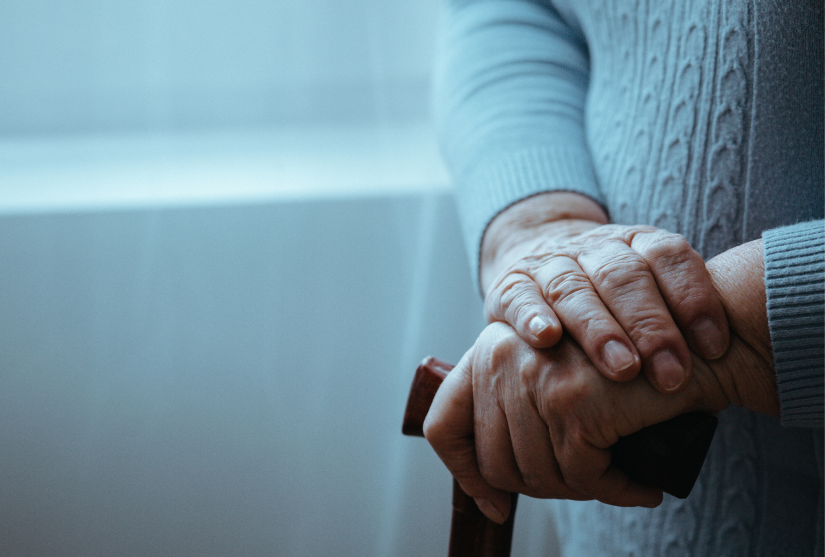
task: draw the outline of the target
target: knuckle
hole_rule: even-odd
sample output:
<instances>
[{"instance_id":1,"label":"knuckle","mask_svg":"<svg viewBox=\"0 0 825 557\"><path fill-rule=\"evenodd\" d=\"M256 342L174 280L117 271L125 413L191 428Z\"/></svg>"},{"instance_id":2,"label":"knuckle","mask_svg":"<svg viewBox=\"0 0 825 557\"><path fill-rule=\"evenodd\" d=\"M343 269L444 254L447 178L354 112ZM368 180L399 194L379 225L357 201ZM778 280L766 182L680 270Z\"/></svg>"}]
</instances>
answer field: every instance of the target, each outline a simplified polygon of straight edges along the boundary
<instances>
[{"instance_id":1,"label":"knuckle","mask_svg":"<svg viewBox=\"0 0 825 557\"><path fill-rule=\"evenodd\" d=\"M552 476L548 477L548 474L529 471L521 471L521 481L524 493L530 496L542 498L548 498L559 495L561 491L553 480Z\"/></svg>"},{"instance_id":2,"label":"knuckle","mask_svg":"<svg viewBox=\"0 0 825 557\"><path fill-rule=\"evenodd\" d=\"M437 419L433 418L431 414L428 414L425 419L422 426L424 437L432 447L436 450L441 447L445 432L444 426Z\"/></svg>"},{"instance_id":3,"label":"knuckle","mask_svg":"<svg viewBox=\"0 0 825 557\"><path fill-rule=\"evenodd\" d=\"M642 311L637 313L633 322L629 326L631 332L638 336L650 335L651 336L661 334L667 325L659 313L652 311Z\"/></svg>"},{"instance_id":4,"label":"knuckle","mask_svg":"<svg viewBox=\"0 0 825 557\"><path fill-rule=\"evenodd\" d=\"M534 302L533 298L526 292L522 291L515 297L508 306L505 312L505 318L507 322L514 326L519 322L527 319L531 314L535 313L533 310Z\"/></svg>"},{"instance_id":5,"label":"knuckle","mask_svg":"<svg viewBox=\"0 0 825 557\"><path fill-rule=\"evenodd\" d=\"M701 262L701 258L684 237L673 233L654 234L641 250L644 257L653 263L665 273L675 269L681 271L686 265L692 265Z\"/></svg>"},{"instance_id":6,"label":"knuckle","mask_svg":"<svg viewBox=\"0 0 825 557\"><path fill-rule=\"evenodd\" d=\"M604 242L620 241L628 245L632 242L637 235L654 233L660 230L652 226L644 225L606 224L580 236L582 243L590 243L594 240Z\"/></svg>"},{"instance_id":7,"label":"knuckle","mask_svg":"<svg viewBox=\"0 0 825 557\"><path fill-rule=\"evenodd\" d=\"M649 274L649 268L643 259L629 254L622 254L605 261L594 269L592 273L593 282L597 284L602 288L619 294L640 288L640 283L645 282Z\"/></svg>"},{"instance_id":8,"label":"knuckle","mask_svg":"<svg viewBox=\"0 0 825 557\"><path fill-rule=\"evenodd\" d=\"M688 287L681 292L681 295L676 295L671 303L673 307L672 310L673 314L679 318L686 319L691 319L705 312L709 308L713 308L714 296L713 291L707 291L702 288L698 288Z\"/></svg>"},{"instance_id":9,"label":"knuckle","mask_svg":"<svg viewBox=\"0 0 825 557\"><path fill-rule=\"evenodd\" d=\"M488 319L496 319L503 315L509 301L513 295L513 289L517 282L511 275L507 275L495 284L494 286L485 297L484 304Z\"/></svg>"},{"instance_id":10,"label":"knuckle","mask_svg":"<svg viewBox=\"0 0 825 557\"><path fill-rule=\"evenodd\" d=\"M528 351L521 355L519 364L518 373L519 382L522 387L531 390L533 386L539 383L542 373L542 366L537 353L532 351Z\"/></svg>"},{"instance_id":11,"label":"knuckle","mask_svg":"<svg viewBox=\"0 0 825 557\"><path fill-rule=\"evenodd\" d=\"M485 300L485 308L488 318L502 319L513 325L527 314L534 302L530 286L526 281L533 281L528 277L518 274L510 274L502 280Z\"/></svg>"},{"instance_id":12,"label":"knuckle","mask_svg":"<svg viewBox=\"0 0 825 557\"><path fill-rule=\"evenodd\" d=\"M611 318L611 314L605 312L599 307L589 307L581 313L580 328L577 334L581 340L580 344L582 347L589 346L596 346L605 342L616 330L616 325Z\"/></svg>"},{"instance_id":13,"label":"knuckle","mask_svg":"<svg viewBox=\"0 0 825 557\"><path fill-rule=\"evenodd\" d=\"M557 304L562 303L570 297L593 288L589 278L582 273L574 270L566 270L559 273L549 280L543 290L543 294L546 300L552 304Z\"/></svg>"},{"instance_id":14,"label":"knuckle","mask_svg":"<svg viewBox=\"0 0 825 557\"><path fill-rule=\"evenodd\" d=\"M491 392L496 393L498 397L503 397L506 391L506 386L511 384L510 379L514 370L517 370L520 362L531 351L522 349L524 344L512 328L502 325L500 334L487 340L483 346L483 350L477 352L474 367L479 370L483 370L484 381Z\"/></svg>"},{"instance_id":15,"label":"knuckle","mask_svg":"<svg viewBox=\"0 0 825 557\"><path fill-rule=\"evenodd\" d=\"M507 472L506 467L501 464L499 459L495 458L489 458L482 454L478 454L478 460L479 472L484 481L491 486L498 489L508 490L512 490L512 483Z\"/></svg>"},{"instance_id":16,"label":"knuckle","mask_svg":"<svg viewBox=\"0 0 825 557\"><path fill-rule=\"evenodd\" d=\"M565 483L571 488L582 493L592 493L591 479L585 471L580 467L572 465L566 467L563 472Z\"/></svg>"},{"instance_id":17,"label":"knuckle","mask_svg":"<svg viewBox=\"0 0 825 557\"><path fill-rule=\"evenodd\" d=\"M508 274L497 284L493 291L493 298L503 307L505 307L511 303L514 298L518 295L520 282L520 277L512 274Z\"/></svg>"},{"instance_id":18,"label":"knuckle","mask_svg":"<svg viewBox=\"0 0 825 557\"><path fill-rule=\"evenodd\" d=\"M658 347L671 343L677 338L681 338L681 334L675 327L669 315L665 315L653 309L646 310L640 309L634 316L633 320L626 325L626 331L643 357L647 356Z\"/></svg>"},{"instance_id":19,"label":"knuckle","mask_svg":"<svg viewBox=\"0 0 825 557\"><path fill-rule=\"evenodd\" d=\"M503 325L502 327L496 327L497 336L489 338L485 344L487 348L478 356L483 359L485 365L489 369L498 369L508 364L511 358L517 353L521 343L519 338L513 329Z\"/></svg>"},{"instance_id":20,"label":"knuckle","mask_svg":"<svg viewBox=\"0 0 825 557\"><path fill-rule=\"evenodd\" d=\"M667 300L668 305L675 319L692 319L692 316L697 316L706 311L708 307L712 307L713 292L694 284L685 284L683 287L676 289L669 293Z\"/></svg>"},{"instance_id":21,"label":"knuckle","mask_svg":"<svg viewBox=\"0 0 825 557\"><path fill-rule=\"evenodd\" d=\"M528 404L541 414L541 404L552 394L557 382L558 369L542 355L539 351L524 355L521 359L514 388L518 390L520 399L524 404Z\"/></svg>"},{"instance_id":22,"label":"knuckle","mask_svg":"<svg viewBox=\"0 0 825 557\"><path fill-rule=\"evenodd\" d=\"M570 435L576 436L581 428L577 424L576 410L586 408L586 403L591 400L594 395L594 388L592 383L586 379L585 374L567 370L558 370L560 373L550 373L542 376L543 382L540 387L542 396L537 399L541 406L540 413L545 416L552 416L553 421L560 429L558 433L560 440L569 438Z\"/></svg>"},{"instance_id":23,"label":"knuckle","mask_svg":"<svg viewBox=\"0 0 825 557\"><path fill-rule=\"evenodd\" d=\"M558 408L563 409L567 409L568 416L564 422L565 436L569 436L576 437L579 433L579 428L578 423L573 413L573 409L584 408L586 404L593 397L593 390L592 386L589 382L585 381L577 374L565 381L564 388L556 389L553 404Z\"/></svg>"}]
</instances>

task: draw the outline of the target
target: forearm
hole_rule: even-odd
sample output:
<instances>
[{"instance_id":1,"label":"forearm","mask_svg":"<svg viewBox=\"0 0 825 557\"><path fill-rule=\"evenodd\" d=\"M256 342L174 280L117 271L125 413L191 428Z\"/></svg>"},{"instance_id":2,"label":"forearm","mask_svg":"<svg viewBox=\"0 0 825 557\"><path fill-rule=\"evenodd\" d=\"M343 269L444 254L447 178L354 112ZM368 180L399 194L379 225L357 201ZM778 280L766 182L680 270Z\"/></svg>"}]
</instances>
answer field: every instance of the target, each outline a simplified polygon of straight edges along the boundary
<instances>
[{"instance_id":1,"label":"forearm","mask_svg":"<svg viewBox=\"0 0 825 557\"><path fill-rule=\"evenodd\" d=\"M584 111L589 75L589 62L583 36L564 21L554 9L539 1L448 0L443 36L438 54L435 89L435 118L442 150L451 173L474 279L478 279L479 248L486 226L500 212L520 200L542 192L563 190L576 191L597 199L600 195L584 133Z\"/></svg>"}]
</instances>

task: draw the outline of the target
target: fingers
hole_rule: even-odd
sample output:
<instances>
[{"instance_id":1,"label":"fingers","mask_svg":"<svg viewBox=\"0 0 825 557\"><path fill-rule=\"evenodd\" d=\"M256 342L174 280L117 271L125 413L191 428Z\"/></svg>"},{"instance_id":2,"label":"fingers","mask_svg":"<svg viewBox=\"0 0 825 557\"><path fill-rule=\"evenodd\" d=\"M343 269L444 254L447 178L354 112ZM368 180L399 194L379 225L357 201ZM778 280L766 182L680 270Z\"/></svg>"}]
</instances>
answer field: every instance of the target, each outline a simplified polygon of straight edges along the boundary
<instances>
[{"instance_id":1,"label":"fingers","mask_svg":"<svg viewBox=\"0 0 825 557\"><path fill-rule=\"evenodd\" d=\"M510 324L523 340L535 348L547 348L558 342L562 334L562 327L556 315L545 300L541 290L531 277L522 273L514 272L507 275L493 287L485 299L485 309L488 321L501 321Z\"/></svg>"},{"instance_id":2,"label":"fingers","mask_svg":"<svg viewBox=\"0 0 825 557\"><path fill-rule=\"evenodd\" d=\"M729 342L728 324L723 305L715 291L702 259L683 237L654 228L605 225L584 233L575 239L548 243L548 251L523 260L497 281L484 299L488 320L506 322L514 328L522 339L535 348L546 348L557 344L564 329L578 342L599 371L613 381L629 381L642 370L656 389L664 393L680 392L689 382L692 366L691 349L706 359L717 359L726 352Z\"/></svg>"},{"instance_id":3,"label":"fingers","mask_svg":"<svg viewBox=\"0 0 825 557\"><path fill-rule=\"evenodd\" d=\"M497 358L499 364L507 366L505 373L491 373L475 368L474 383L475 415L475 440L477 460L481 474L490 485L511 492L516 492L539 498L591 499L565 485L558 463L555 458L553 445L547 425L539 414L533 400L530 386L536 383L535 377L542 372L542 364L527 351L517 359ZM516 346L514 352L520 349Z\"/></svg>"},{"instance_id":4,"label":"fingers","mask_svg":"<svg viewBox=\"0 0 825 557\"><path fill-rule=\"evenodd\" d=\"M646 260L623 241L615 241L600 243L581 253L577 260L582 270L590 279L593 287L632 342L642 359L646 376L658 391L665 392L676 392L686 384L692 367L692 360L688 346L663 297L658 284ZM567 306L577 304L578 300L567 298ZM584 337L581 342L585 346L590 341ZM589 334L585 329L581 334Z\"/></svg>"},{"instance_id":5,"label":"fingers","mask_svg":"<svg viewBox=\"0 0 825 557\"><path fill-rule=\"evenodd\" d=\"M660 489L641 484L631 479L618 468L610 464L611 456L609 450L597 448L591 445L580 443L571 443L562 458L562 469L566 482L573 487L579 487L591 496L603 503L624 507L634 507L638 506L652 508L658 506L663 501L663 493Z\"/></svg>"},{"instance_id":6,"label":"fingers","mask_svg":"<svg viewBox=\"0 0 825 557\"><path fill-rule=\"evenodd\" d=\"M494 487L487 483L479 471L474 440L474 427L472 372L470 368L472 348L448 375L438 390L425 420L423 428L425 437L464 491L475 499L480 510L494 522L503 523L510 514L510 496L508 492Z\"/></svg>"},{"instance_id":7,"label":"fingers","mask_svg":"<svg viewBox=\"0 0 825 557\"><path fill-rule=\"evenodd\" d=\"M499 477L509 479L513 484L507 488L536 498L560 498L574 500L588 500L592 498L568 485L557 460L552 440L547 425L539 414L534 404L508 404L506 428L510 438L513 456L511 460L512 468L508 470L499 470ZM479 449L479 460L484 461L485 453ZM496 483L492 476L485 473L485 477L492 483Z\"/></svg>"},{"instance_id":8,"label":"fingers","mask_svg":"<svg viewBox=\"0 0 825 557\"><path fill-rule=\"evenodd\" d=\"M678 235L657 231L657 233L638 233L631 239L631 247L645 259L676 322L693 350L706 359L718 359L726 353L730 341L728 320L722 302L715 289L703 259L684 238Z\"/></svg>"},{"instance_id":9,"label":"fingers","mask_svg":"<svg viewBox=\"0 0 825 557\"><path fill-rule=\"evenodd\" d=\"M663 395L652 389L649 383L641 378L621 383L614 382L597 373L580 347L565 337L546 357L548 361L547 373L543 374L538 385L537 412L548 426L559 471L565 485L588 498L618 506L637 506L654 507L661 503L663 496L661 490L634 481L611 463L612 459L610 448L620 437L679 414L692 395L687 391L675 397Z\"/></svg>"},{"instance_id":10,"label":"fingers","mask_svg":"<svg viewBox=\"0 0 825 557\"><path fill-rule=\"evenodd\" d=\"M483 332L476 344L447 377L436 395L424 425L425 436L465 492L473 497L484 514L500 524L510 513L509 492L520 492L534 497L585 500L596 498L610 504L625 506L656 506L661 502L662 492L633 482L610 464L610 453L605 447L618 438L618 431L632 431L641 426L627 423L627 416L638 414L637 407L651 407L660 413L667 398L657 393L643 379L627 383L617 383L606 379L593 368L584 354L568 337L550 351L534 349L522 341L512 329L501 323L494 323ZM641 388L659 397L658 406L633 394ZM630 399L632 411L617 410Z\"/></svg>"},{"instance_id":11,"label":"fingers","mask_svg":"<svg viewBox=\"0 0 825 557\"><path fill-rule=\"evenodd\" d=\"M576 340L599 371L608 378L617 381L628 381L637 375L641 367L641 360L633 339L616 319L606 303L613 303L610 294L605 301L596 289L590 276L570 257L558 256L546 259L534 272L535 282L543 286L543 297L559 317L564 329Z\"/></svg>"},{"instance_id":12,"label":"fingers","mask_svg":"<svg viewBox=\"0 0 825 557\"><path fill-rule=\"evenodd\" d=\"M662 393L678 392L689 382L692 366L690 347L706 358L718 358L726 351L729 340L728 325L723 306L715 291L702 259L681 236L652 228L604 227L602 236L582 241L564 254L545 258L530 273L563 326L579 343L599 370L607 377L617 381L626 381L633 378L641 368L653 386Z\"/></svg>"},{"instance_id":13,"label":"fingers","mask_svg":"<svg viewBox=\"0 0 825 557\"><path fill-rule=\"evenodd\" d=\"M530 394L518 388L520 369L538 370L529 357L536 354L507 326L497 323L487 328L475 345L448 375L437 392L424 424L425 437L466 493L474 498L480 509L491 520L502 523L510 513L510 492L517 492L536 497L584 500L591 498L565 485L554 456L548 429L530 399Z\"/></svg>"}]
</instances>

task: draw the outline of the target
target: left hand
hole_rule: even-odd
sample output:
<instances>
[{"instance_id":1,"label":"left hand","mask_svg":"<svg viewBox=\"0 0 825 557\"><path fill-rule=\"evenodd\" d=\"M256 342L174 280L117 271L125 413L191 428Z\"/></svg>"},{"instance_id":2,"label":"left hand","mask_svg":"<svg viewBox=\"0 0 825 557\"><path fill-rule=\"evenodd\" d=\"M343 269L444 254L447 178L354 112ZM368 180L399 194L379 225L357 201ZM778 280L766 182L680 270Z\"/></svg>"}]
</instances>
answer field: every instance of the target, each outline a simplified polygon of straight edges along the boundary
<instances>
[{"instance_id":1,"label":"left hand","mask_svg":"<svg viewBox=\"0 0 825 557\"><path fill-rule=\"evenodd\" d=\"M692 410L719 411L730 403L710 368L698 365L693 381L681 392L672 396L657 392L643 376L621 383L609 380L596 369L579 346L566 335L551 349L530 348L507 324L495 323L488 326L439 388L424 425L424 434L466 493L475 497L482 511L493 520L503 521L509 511L509 491L540 498L594 499L616 506L657 506L662 500L662 491L634 482L612 464L609 449L618 438Z\"/></svg>"}]
</instances>

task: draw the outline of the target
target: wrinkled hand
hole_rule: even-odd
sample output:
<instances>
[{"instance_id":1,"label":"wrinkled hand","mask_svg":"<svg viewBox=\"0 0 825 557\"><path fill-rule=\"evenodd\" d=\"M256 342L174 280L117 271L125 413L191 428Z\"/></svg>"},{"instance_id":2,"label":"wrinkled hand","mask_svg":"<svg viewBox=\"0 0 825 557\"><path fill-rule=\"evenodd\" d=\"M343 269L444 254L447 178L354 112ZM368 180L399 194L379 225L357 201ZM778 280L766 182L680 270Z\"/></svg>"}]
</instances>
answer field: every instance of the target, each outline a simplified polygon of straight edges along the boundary
<instances>
[{"instance_id":1,"label":"wrinkled hand","mask_svg":"<svg viewBox=\"0 0 825 557\"><path fill-rule=\"evenodd\" d=\"M610 447L621 437L691 410L719 411L729 403L715 377L704 368L679 395L665 395L654 390L643 376L621 383L603 377L573 340L566 335L551 349L530 348L506 323L491 323L444 381L436 396L424 424L425 436L467 494L475 497L480 509L492 519L501 523L509 512L509 491L540 498L593 499L617 506L657 506L662 500L662 491L631 480L611 463Z\"/></svg>"},{"instance_id":2,"label":"wrinkled hand","mask_svg":"<svg viewBox=\"0 0 825 557\"><path fill-rule=\"evenodd\" d=\"M707 263L711 278L730 319L732 335L728 352L718 360L707 362L693 353L694 378L680 393L667 395L655 391L643 375L623 383L609 380L597 370L583 350L566 334L550 349L534 349L518 336L514 330L504 323L492 323L447 377L436 395L424 425L425 436L465 491L476 499L480 509L491 519L501 523L509 512L509 491L542 498L595 499L618 506L655 506L663 500L661 491L638 484L611 465L609 448L618 438L692 410L719 411L731 403L777 417L779 408L766 315L761 242L757 241L732 249Z\"/></svg>"},{"instance_id":3,"label":"wrinkled hand","mask_svg":"<svg viewBox=\"0 0 825 557\"><path fill-rule=\"evenodd\" d=\"M482 248L482 284L488 321L508 322L526 342L537 348L555 345L563 331L575 339L598 370L613 381L628 381L643 370L651 384L660 392L676 392L688 384L692 368L691 349L707 360L722 357L729 344L728 320L701 257L682 236L649 226L605 225L606 217L594 202L578 194L554 193L530 198L500 214L487 231ZM580 216L585 218L546 218L555 211L558 217ZM573 209L559 214L559 206Z\"/></svg>"}]
</instances>

